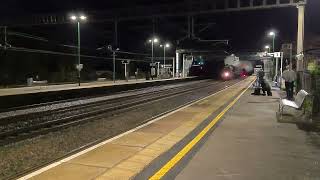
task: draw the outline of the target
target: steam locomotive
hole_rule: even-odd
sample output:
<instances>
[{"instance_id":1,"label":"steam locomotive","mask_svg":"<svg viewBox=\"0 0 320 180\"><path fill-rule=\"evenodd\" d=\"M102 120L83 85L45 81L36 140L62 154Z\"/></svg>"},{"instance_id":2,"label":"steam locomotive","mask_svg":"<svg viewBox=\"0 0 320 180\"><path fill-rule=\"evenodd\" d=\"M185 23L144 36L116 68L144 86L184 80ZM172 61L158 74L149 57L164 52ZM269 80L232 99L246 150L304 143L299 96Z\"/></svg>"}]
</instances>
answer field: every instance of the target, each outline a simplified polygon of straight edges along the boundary
<instances>
[{"instance_id":1,"label":"steam locomotive","mask_svg":"<svg viewBox=\"0 0 320 180\"><path fill-rule=\"evenodd\" d=\"M224 80L230 80L235 78L242 77L243 78L248 76L248 72L249 72L251 68L249 67L251 63L248 64L243 62L240 63L240 62L239 58L234 55L230 55L232 56L227 56L224 60L200 61L195 61L192 65L190 70L190 74L194 76L211 77L218 78Z\"/></svg>"}]
</instances>

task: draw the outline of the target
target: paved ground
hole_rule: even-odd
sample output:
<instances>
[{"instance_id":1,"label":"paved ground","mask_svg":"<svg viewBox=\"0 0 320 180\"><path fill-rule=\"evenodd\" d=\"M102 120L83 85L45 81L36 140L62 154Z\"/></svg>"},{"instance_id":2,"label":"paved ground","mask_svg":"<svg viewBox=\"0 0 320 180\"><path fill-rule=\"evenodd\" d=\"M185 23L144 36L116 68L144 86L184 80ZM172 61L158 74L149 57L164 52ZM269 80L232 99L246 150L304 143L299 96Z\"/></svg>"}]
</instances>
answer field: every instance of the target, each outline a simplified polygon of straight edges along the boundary
<instances>
[{"instance_id":1,"label":"paved ground","mask_svg":"<svg viewBox=\"0 0 320 180\"><path fill-rule=\"evenodd\" d=\"M320 138L319 134L299 130L296 125L290 124L278 123L275 115L278 105L277 94L273 97L251 96L248 91L240 100L226 115L219 127L215 129L202 146L189 162L184 164L185 168L176 176L177 180L212 179L217 180L227 180L231 179L242 180L249 180L253 179L266 180L279 179L302 180L316 180L320 179Z\"/></svg>"}]
</instances>

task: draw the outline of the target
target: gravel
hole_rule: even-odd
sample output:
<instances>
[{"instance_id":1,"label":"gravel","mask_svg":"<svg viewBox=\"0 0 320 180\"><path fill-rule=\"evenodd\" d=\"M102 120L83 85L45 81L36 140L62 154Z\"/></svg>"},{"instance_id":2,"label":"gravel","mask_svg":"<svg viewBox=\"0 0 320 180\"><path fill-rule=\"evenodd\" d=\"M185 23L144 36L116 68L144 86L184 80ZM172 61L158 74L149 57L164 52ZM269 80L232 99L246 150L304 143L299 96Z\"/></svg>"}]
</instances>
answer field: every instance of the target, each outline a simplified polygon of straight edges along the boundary
<instances>
[{"instance_id":1,"label":"gravel","mask_svg":"<svg viewBox=\"0 0 320 180\"><path fill-rule=\"evenodd\" d=\"M5 112L0 113L0 121L5 118L28 114L31 113L39 112L43 112L53 110L61 109L74 106L87 104L96 102L109 100L118 98L123 97L128 97L134 95L148 93L155 91L157 91L174 88L195 84L200 82L198 81L192 81L190 82L186 82L175 84L161 86L157 86L145 88L137 90L132 90L112 95L98 97L92 98L72 100L67 102L51 104L52 105L46 105L38 107L31 108Z\"/></svg>"}]
</instances>

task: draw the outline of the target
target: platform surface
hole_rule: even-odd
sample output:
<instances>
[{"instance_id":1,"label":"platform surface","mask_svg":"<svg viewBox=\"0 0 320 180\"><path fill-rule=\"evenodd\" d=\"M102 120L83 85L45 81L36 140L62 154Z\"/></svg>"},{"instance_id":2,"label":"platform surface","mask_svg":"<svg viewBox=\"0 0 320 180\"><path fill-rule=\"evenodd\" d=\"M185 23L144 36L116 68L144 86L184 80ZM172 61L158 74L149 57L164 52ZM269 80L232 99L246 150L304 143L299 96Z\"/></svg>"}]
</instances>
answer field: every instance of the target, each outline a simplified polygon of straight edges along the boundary
<instances>
[{"instance_id":1,"label":"platform surface","mask_svg":"<svg viewBox=\"0 0 320 180\"><path fill-rule=\"evenodd\" d=\"M43 92L61 91L66 90L81 89L92 88L110 86L120 85L127 84L136 84L149 82L164 81L173 80L184 79L186 78L170 78L172 79L167 79L149 80L141 79L125 81L126 80L119 80L115 83L112 81L99 81L87 83L81 83L81 87L77 84L71 84L51 85L40 85L28 87L12 88L1 88L0 91L0 96L18 95L23 94L27 94ZM188 78L192 78L194 77L190 77Z\"/></svg>"},{"instance_id":2,"label":"platform surface","mask_svg":"<svg viewBox=\"0 0 320 180\"><path fill-rule=\"evenodd\" d=\"M241 92L252 82L253 78L249 78L224 90L199 101L154 120L137 128L112 139L108 140L88 149L39 170L24 177L21 179L40 179L76 179L80 180L84 179L131 179L137 175L157 158L168 151L176 144L182 140L203 122L213 112L217 111Z\"/></svg>"},{"instance_id":3,"label":"platform surface","mask_svg":"<svg viewBox=\"0 0 320 180\"><path fill-rule=\"evenodd\" d=\"M179 174L176 178L178 180L192 180L196 179L207 180L252 180L270 180L274 179L283 180L320 180L320 137L318 133L301 130L294 124L282 123L277 122L276 113L279 101L277 93L273 91L274 97L262 96L252 96L249 90L228 113L224 116L223 121L213 132L208 138L204 144Z\"/></svg>"}]
</instances>

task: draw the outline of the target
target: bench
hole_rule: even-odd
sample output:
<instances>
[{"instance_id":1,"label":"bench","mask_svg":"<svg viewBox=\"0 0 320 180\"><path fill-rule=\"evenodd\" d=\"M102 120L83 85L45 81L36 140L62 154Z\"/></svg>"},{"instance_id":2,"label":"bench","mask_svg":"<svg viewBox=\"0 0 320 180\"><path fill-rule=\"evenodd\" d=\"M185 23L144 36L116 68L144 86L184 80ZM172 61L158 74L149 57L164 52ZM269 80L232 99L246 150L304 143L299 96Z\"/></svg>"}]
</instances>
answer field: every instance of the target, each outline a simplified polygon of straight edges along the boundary
<instances>
[{"instance_id":1,"label":"bench","mask_svg":"<svg viewBox=\"0 0 320 180\"><path fill-rule=\"evenodd\" d=\"M303 106L302 106L306 98L309 94L310 93L308 93L304 90L300 90L297 95L295 99L295 101L291 101L287 99L280 99L279 108L279 114L281 118L283 114L284 107L288 107L293 108L297 110L301 110Z\"/></svg>"},{"instance_id":2,"label":"bench","mask_svg":"<svg viewBox=\"0 0 320 180\"><path fill-rule=\"evenodd\" d=\"M108 79L104 78L98 78L97 81L106 81Z\"/></svg>"},{"instance_id":3,"label":"bench","mask_svg":"<svg viewBox=\"0 0 320 180\"><path fill-rule=\"evenodd\" d=\"M48 84L48 81L47 80L44 80L40 81L33 81L32 84L35 85L44 85Z\"/></svg>"}]
</instances>

